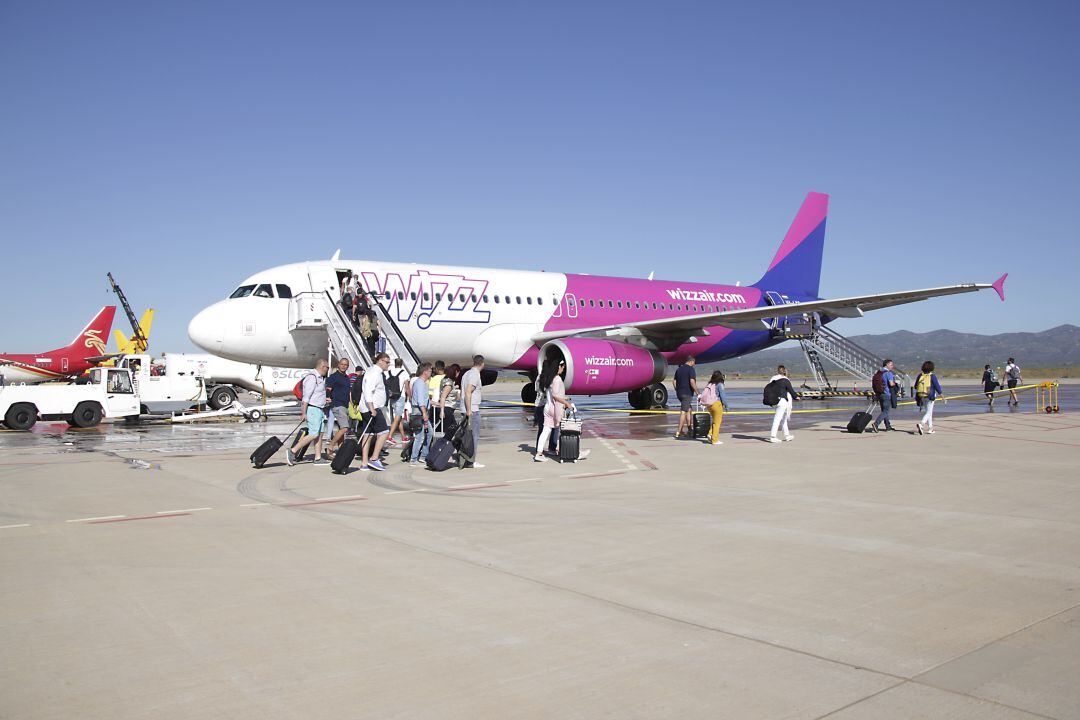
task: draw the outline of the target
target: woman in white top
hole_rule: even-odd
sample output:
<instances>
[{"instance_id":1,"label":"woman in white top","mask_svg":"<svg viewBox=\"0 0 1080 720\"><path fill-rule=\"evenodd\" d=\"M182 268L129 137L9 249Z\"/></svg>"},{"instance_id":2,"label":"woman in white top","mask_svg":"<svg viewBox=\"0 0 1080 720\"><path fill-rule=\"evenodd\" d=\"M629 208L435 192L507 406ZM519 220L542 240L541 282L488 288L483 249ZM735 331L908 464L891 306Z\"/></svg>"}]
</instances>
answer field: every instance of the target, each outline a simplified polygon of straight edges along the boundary
<instances>
[{"instance_id":1,"label":"woman in white top","mask_svg":"<svg viewBox=\"0 0 1080 720\"><path fill-rule=\"evenodd\" d=\"M548 461L543 452L554 429L558 427L563 417L563 410L571 407L571 402L566 395L565 386L561 376L565 371L565 361L548 358L539 376L539 389L546 393L543 430L537 443L534 460L538 462Z\"/></svg>"}]
</instances>

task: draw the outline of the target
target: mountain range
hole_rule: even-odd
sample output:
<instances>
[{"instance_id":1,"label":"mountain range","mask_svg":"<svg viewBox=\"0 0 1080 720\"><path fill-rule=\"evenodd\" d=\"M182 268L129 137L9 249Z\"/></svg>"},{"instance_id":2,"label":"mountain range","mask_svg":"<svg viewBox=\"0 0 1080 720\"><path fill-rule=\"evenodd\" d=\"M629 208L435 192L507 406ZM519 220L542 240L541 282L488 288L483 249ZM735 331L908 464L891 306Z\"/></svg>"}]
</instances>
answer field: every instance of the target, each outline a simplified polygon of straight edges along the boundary
<instances>
[{"instance_id":1,"label":"mountain range","mask_svg":"<svg viewBox=\"0 0 1080 720\"><path fill-rule=\"evenodd\" d=\"M878 335L870 334L850 336L850 340L883 358L892 358L899 368L915 372L925 359L931 359L939 369L977 369L988 363L995 367L1003 367L1009 357L1015 357L1020 367L1057 368L1080 366L1080 327L1066 324L1040 332L1020 332L985 335L942 329L924 333L901 331ZM725 371L751 373L773 372L777 364L785 364L800 373L806 368L806 361L798 343L790 341L778 347L720 363Z\"/></svg>"}]
</instances>

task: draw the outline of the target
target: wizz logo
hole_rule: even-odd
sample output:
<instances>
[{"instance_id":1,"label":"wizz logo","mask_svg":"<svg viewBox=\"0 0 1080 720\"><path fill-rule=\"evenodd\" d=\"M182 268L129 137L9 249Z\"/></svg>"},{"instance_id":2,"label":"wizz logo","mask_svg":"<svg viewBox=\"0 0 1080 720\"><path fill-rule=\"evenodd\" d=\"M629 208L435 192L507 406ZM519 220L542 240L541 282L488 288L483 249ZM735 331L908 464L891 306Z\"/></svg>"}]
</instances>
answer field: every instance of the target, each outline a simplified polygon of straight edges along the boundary
<instances>
[{"instance_id":1,"label":"wizz logo","mask_svg":"<svg viewBox=\"0 0 1080 720\"><path fill-rule=\"evenodd\" d=\"M488 281L480 279L469 279L464 276L433 273L425 270L419 270L403 278L399 273L390 273L381 279L373 272L361 272L366 289L371 292L376 292L387 311L400 323L414 319L420 329L426 329L434 323L489 323L490 311L478 308L482 298L488 287Z\"/></svg>"}]
</instances>

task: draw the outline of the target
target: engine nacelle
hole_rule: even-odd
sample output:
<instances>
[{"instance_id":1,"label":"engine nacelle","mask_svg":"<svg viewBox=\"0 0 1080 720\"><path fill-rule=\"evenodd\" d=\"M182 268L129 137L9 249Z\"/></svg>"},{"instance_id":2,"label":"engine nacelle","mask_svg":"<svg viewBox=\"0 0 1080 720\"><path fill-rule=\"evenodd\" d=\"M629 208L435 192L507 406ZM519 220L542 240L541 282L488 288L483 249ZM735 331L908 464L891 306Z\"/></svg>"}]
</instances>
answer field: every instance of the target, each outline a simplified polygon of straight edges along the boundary
<instances>
[{"instance_id":1,"label":"engine nacelle","mask_svg":"<svg viewBox=\"0 0 1080 720\"><path fill-rule=\"evenodd\" d=\"M546 358L555 357L564 360L566 364L565 386L568 393L595 395L619 393L638 389L663 380L667 364L665 358L655 351L623 343L591 338L569 338L547 342L540 350L539 361L541 370Z\"/></svg>"}]
</instances>

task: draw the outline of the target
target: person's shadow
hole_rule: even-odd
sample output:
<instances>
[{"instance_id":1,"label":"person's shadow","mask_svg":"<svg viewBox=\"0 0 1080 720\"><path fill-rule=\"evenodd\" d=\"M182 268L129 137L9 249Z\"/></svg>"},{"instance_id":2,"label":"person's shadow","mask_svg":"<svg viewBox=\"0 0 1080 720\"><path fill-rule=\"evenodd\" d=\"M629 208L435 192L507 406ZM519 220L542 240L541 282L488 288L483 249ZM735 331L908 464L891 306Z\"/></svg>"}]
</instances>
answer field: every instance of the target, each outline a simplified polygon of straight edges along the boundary
<instances>
[{"instance_id":1,"label":"person's shadow","mask_svg":"<svg viewBox=\"0 0 1080 720\"><path fill-rule=\"evenodd\" d=\"M757 436L742 434L733 434L730 436L734 439L745 440L752 440L764 442L769 442L768 436Z\"/></svg>"}]
</instances>

